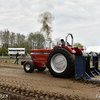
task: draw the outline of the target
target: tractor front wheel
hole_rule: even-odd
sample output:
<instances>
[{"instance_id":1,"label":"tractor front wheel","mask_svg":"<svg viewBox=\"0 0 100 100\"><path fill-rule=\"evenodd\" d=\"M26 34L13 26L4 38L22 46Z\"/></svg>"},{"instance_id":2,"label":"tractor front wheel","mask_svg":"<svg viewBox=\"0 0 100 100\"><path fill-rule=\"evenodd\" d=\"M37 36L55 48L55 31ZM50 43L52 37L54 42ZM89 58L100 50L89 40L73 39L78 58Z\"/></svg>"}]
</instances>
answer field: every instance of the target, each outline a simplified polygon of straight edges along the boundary
<instances>
[{"instance_id":1,"label":"tractor front wheel","mask_svg":"<svg viewBox=\"0 0 100 100\"><path fill-rule=\"evenodd\" d=\"M32 73L34 70L34 63L31 61L26 61L24 65L24 71L28 73Z\"/></svg>"}]
</instances>

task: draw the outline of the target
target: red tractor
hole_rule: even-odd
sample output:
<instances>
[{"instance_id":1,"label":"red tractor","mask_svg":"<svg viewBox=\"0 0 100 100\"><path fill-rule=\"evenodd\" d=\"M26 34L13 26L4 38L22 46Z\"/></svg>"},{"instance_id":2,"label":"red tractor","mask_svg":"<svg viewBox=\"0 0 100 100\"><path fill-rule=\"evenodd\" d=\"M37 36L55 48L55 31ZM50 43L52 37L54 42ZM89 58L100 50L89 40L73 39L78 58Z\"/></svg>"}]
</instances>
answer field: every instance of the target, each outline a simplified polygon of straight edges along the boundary
<instances>
[{"instance_id":1,"label":"red tractor","mask_svg":"<svg viewBox=\"0 0 100 100\"><path fill-rule=\"evenodd\" d=\"M82 49L78 48L73 48L73 38L72 34L69 33L66 38L66 46L57 46L52 49L31 49L31 61L22 61L21 64L24 65L24 71L28 73L31 73L35 70L33 69L38 69L38 71L43 71L47 68L48 68L50 73L55 77L69 77L73 75L74 75L75 71L75 56L78 55L76 56L81 56L82 54ZM69 35L70 35L72 39L72 43L71 46L67 46L67 39Z\"/></svg>"}]
</instances>

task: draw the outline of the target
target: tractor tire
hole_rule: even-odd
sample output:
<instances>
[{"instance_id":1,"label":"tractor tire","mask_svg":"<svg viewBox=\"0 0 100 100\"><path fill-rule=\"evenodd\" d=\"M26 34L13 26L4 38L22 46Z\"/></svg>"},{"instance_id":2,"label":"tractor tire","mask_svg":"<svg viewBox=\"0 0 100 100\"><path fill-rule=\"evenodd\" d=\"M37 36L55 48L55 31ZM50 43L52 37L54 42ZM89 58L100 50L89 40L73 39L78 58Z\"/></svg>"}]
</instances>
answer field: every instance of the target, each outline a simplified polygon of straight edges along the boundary
<instances>
[{"instance_id":1,"label":"tractor tire","mask_svg":"<svg viewBox=\"0 0 100 100\"><path fill-rule=\"evenodd\" d=\"M73 55L73 54L70 53L67 49L63 48L56 48L58 49L54 49L50 54L47 61L47 66L49 70L49 71L51 74L52 75L55 77L66 78L66 77L70 77L74 76L75 70L75 59Z\"/></svg>"},{"instance_id":2,"label":"tractor tire","mask_svg":"<svg viewBox=\"0 0 100 100\"><path fill-rule=\"evenodd\" d=\"M38 68L38 71L43 71L47 68Z\"/></svg>"},{"instance_id":3,"label":"tractor tire","mask_svg":"<svg viewBox=\"0 0 100 100\"><path fill-rule=\"evenodd\" d=\"M28 73L32 73L34 70L34 63L31 61L26 61L24 65L24 71Z\"/></svg>"}]
</instances>

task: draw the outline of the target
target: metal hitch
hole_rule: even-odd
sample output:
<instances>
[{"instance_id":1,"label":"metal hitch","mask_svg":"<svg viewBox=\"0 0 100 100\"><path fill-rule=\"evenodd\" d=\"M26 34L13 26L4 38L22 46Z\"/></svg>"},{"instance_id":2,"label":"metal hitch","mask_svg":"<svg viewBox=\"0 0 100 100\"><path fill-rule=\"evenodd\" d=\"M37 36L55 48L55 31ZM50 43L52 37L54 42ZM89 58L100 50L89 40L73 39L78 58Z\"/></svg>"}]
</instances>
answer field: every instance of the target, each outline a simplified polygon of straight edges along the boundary
<instances>
[{"instance_id":1,"label":"metal hitch","mask_svg":"<svg viewBox=\"0 0 100 100\"><path fill-rule=\"evenodd\" d=\"M98 58L99 60L98 56L92 56L92 62L93 66L91 68L90 66L90 62L91 58L88 54L87 56L76 56L75 59L75 78L78 79L82 78L85 79L92 81L100 81L100 71L98 67ZM98 78L96 77L99 76Z\"/></svg>"}]
</instances>

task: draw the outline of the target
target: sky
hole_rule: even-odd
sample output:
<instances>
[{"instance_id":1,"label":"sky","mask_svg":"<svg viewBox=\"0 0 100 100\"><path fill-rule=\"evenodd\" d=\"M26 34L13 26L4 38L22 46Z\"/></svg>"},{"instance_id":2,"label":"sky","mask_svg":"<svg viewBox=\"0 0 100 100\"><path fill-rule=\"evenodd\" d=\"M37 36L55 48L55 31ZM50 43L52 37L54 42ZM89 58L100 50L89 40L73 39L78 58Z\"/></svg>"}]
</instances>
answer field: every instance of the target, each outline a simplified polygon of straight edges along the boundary
<instances>
[{"instance_id":1,"label":"sky","mask_svg":"<svg viewBox=\"0 0 100 100\"><path fill-rule=\"evenodd\" d=\"M53 32L51 33L52 39L53 40L55 40L57 38L61 38L65 39L65 38L69 32L70 33L73 34L74 39L74 43L80 43L84 46L88 47L89 46L100 46L100 0L0 0L0 30L8 29L11 32L19 33L23 34L27 36L30 32L36 32L41 30L42 24L38 22L40 14L46 12L50 12L54 18L52 25Z\"/></svg>"}]
</instances>

